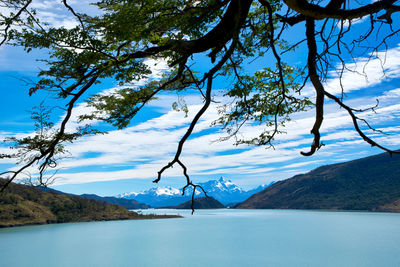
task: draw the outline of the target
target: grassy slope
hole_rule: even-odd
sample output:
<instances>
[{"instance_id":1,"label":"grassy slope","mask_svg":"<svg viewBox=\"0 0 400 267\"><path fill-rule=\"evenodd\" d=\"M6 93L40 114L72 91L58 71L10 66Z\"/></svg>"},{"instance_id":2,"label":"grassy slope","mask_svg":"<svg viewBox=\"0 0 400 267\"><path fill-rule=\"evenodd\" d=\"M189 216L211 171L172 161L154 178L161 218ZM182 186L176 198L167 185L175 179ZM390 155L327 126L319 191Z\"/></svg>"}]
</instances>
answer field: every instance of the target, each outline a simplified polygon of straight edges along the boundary
<instances>
[{"instance_id":1,"label":"grassy slope","mask_svg":"<svg viewBox=\"0 0 400 267\"><path fill-rule=\"evenodd\" d=\"M4 227L34 224L73 222L108 220L141 219L175 217L173 216L139 215L120 206L107 204L106 203L75 196L70 196L53 192L44 192L39 189L27 186L15 184L10 184L3 193L0 194L0 227Z\"/></svg>"}]
</instances>

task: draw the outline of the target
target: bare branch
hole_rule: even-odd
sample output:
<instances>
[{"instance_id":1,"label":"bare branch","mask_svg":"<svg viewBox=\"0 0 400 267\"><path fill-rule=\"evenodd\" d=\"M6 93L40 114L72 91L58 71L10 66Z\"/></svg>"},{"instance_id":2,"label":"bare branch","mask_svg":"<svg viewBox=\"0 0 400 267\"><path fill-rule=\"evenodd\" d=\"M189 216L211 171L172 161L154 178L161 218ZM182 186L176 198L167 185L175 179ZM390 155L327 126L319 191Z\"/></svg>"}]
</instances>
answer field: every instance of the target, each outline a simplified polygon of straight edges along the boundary
<instances>
[{"instance_id":1,"label":"bare branch","mask_svg":"<svg viewBox=\"0 0 400 267\"><path fill-rule=\"evenodd\" d=\"M66 8L77 18L82 28L82 30L86 31L86 29L81 17L81 16L78 15L74 10L67 2L67 0L63 0L63 3Z\"/></svg>"},{"instance_id":2,"label":"bare branch","mask_svg":"<svg viewBox=\"0 0 400 267\"><path fill-rule=\"evenodd\" d=\"M383 10L387 10L393 13L399 11L399 7L393 5L397 0L381 0L358 8L347 10L343 9L337 10L344 2L343 0L331 0L330 3L335 3L329 6L329 4L325 7L310 3L306 0L284 0L288 7L294 10L300 14L313 19L318 20L324 19L326 18L348 20L359 18L372 14L377 13Z\"/></svg>"},{"instance_id":3,"label":"bare branch","mask_svg":"<svg viewBox=\"0 0 400 267\"><path fill-rule=\"evenodd\" d=\"M307 18L306 23L306 32L308 48L308 59L307 63L309 74L310 79L313 85L316 92L316 111L315 122L311 132L315 136L309 152L301 152L302 155L306 156L310 156L314 154L322 145L320 142L320 134L319 130L322 124L323 118L324 92L324 88L318 76L315 62L317 54L317 47L315 39L315 21L311 18Z\"/></svg>"},{"instance_id":4,"label":"bare branch","mask_svg":"<svg viewBox=\"0 0 400 267\"><path fill-rule=\"evenodd\" d=\"M343 103L340 99L329 93L325 91L324 90L324 95L325 95L329 98L335 101L338 105L346 110L352 119L353 123L353 125L359 136L363 138L363 140L369 144L373 147L377 147L389 153L390 155L395 154L400 154L400 151L394 151L380 145L364 134L362 130L360 128L358 124L358 120L360 120L354 113L354 109L351 108ZM367 126L372 129L369 125Z\"/></svg>"}]
</instances>

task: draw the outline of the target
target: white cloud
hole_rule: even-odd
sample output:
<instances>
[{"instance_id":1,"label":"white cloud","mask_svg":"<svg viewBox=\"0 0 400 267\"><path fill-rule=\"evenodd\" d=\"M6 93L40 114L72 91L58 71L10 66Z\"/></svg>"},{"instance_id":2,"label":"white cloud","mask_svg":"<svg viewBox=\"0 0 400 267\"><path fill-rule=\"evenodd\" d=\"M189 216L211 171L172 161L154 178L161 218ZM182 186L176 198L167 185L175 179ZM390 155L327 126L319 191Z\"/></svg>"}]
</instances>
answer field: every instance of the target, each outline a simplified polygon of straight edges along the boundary
<instances>
[{"instance_id":1,"label":"white cloud","mask_svg":"<svg viewBox=\"0 0 400 267\"><path fill-rule=\"evenodd\" d=\"M313 160L315 161L311 161L295 163L287 165L284 166L283 169L288 169L301 167L306 166L312 164L320 163L322 161L320 160Z\"/></svg>"},{"instance_id":2,"label":"white cloud","mask_svg":"<svg viewBox=\"0 0 400 267\"><path fill-rule=\"evenodd\" d=\"M398 45L397 47L390 49L386 52L379 52L368 57L358 58L356 59L356 63L347 63L346 65L348 69L353 71L345 71L341 78L344 89L344 93L346 93L375 85L382 82L382 81L400 77L400 63L398 59L400 56L400 48ZM339 94L342 92L340 84L339 76L333 72L329 72L332 77L325 85L327 91L333 94Z\"/></svg>"},{"instance_id":3,"label":"white cloud","mask_svg":"<svg viewBox=\"0 0 400 267\"><path fill-rule=\"evenodd\" d=\"M363 17L350 20L344 20L343 22L343 26L344 28L348 28L350 24L350 21L352 26L353 26L357 24L360 24L366 21L369 17L370 16L365 16ZM339 21L336 25L339 29L341 26L341 21Z\"/></svg>"}]
</instances>

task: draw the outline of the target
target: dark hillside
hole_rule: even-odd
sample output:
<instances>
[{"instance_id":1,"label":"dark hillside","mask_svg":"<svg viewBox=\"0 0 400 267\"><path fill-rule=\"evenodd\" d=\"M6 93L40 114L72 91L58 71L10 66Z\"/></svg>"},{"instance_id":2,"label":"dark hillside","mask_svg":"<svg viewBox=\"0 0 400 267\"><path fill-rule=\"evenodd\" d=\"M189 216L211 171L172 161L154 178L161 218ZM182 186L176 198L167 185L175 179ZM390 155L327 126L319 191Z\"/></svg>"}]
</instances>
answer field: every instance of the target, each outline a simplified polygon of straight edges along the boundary
<instances>
[{"instance_id":1,"label":"dark hillside","mask_svg":"<svg viewBox=\"0 0 400 267\"><path fill-rule=\"evenodd\" d=\"M391 157L386 153L378 155L338 164L329 165L320 167L306 174L298 175L286 180L277 182L259 193L255 194L245 201L235 206L237 208L284 209L332 209L355 210L382 211L391 211L400 212L400 155L394 155Z\"/></svg>"}]
</instances>

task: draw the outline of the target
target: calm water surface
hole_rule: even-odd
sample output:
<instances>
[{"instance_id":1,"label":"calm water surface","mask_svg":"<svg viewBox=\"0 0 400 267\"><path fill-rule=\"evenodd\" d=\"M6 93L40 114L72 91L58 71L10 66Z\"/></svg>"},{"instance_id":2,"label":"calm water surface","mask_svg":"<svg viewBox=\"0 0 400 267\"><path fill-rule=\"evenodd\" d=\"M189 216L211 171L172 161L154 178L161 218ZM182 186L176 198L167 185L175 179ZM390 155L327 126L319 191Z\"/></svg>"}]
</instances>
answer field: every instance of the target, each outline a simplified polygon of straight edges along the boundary
<instances>
[{"instance_id":1,"label":"calm water surface","mask_svg":"<svg viewBox=\"0 0 400 267\"><path fill-rule=\"evenodd\" d=\"M319 266L380 266L400 266L400 214L352 212L297 211L289 210L199 210L192 216L186 211L157 210L149 212L168 213L178 213L184 215L184 219L172 219L77 223L23 227L0 229L0 266L53 266L204 266Z\"/></svg>"}]
</instances>

